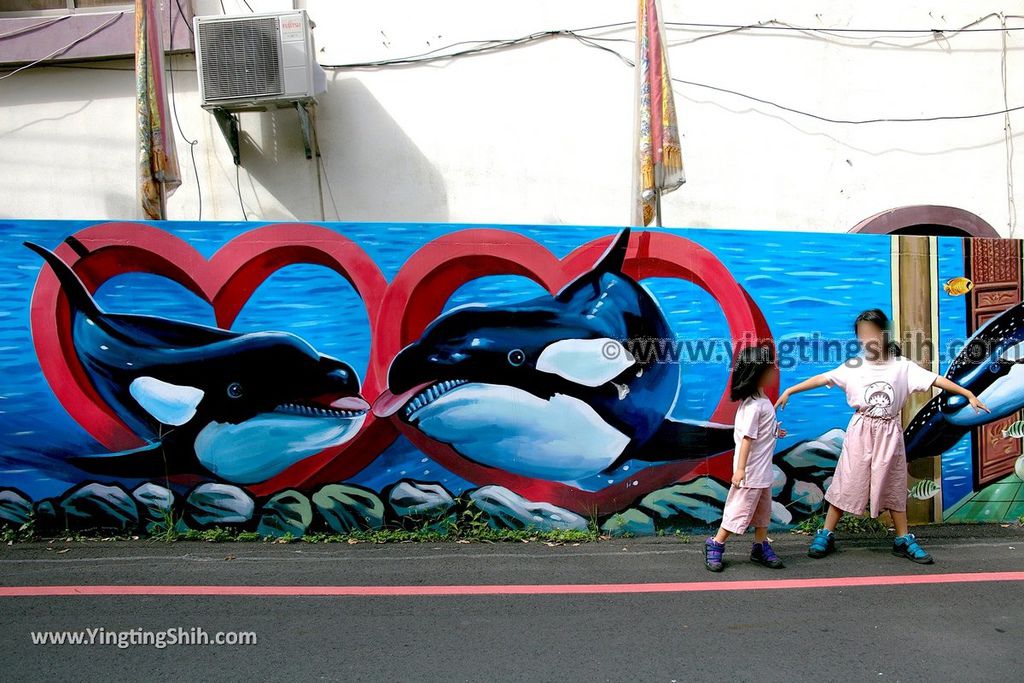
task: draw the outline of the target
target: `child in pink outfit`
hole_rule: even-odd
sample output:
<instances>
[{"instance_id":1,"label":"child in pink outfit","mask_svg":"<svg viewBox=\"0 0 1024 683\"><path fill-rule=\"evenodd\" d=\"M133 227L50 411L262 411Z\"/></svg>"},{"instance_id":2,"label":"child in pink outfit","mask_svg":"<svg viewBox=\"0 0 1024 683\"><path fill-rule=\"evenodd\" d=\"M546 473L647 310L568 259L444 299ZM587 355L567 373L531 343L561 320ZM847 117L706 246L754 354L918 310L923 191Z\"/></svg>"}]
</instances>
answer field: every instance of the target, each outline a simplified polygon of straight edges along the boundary
<instances>
[{"instance_id":1,"label":"child in pink outfit","mask_svg":"<svg viewBox=\"0 0 1024 683\"><path fill-rule=\"evenodd\" d=\"M823 528L818 531L807 553L814 558L822 558L835 550L834 532L843 512L861 515L866 511L874 518L888 510L897 531L892 553L923 564L930 564L933 560L908 531L906 510L907 490L907 466L900 413L911 392L929 391L933 386L964 396L976 410L988 410L970 391L901 357L899 347L890 340L889 320L881 310L873 309L862 312L855 322L854 327L865 353L832 370L800 383L784 391L775 406L781 410L793 394L824 386L837 386L845 391L848 404L856 410L849 424L834 476L824 498L830 505Z\"/></svg>"},{"instance_id":2,"label":"child in pink outfit","mask_svg":"<svg viewBox=\"0 0 1024 683\"><path fill-rule=\"evenodd\" d=\"M764 393L765 389L776 380L778 371L775 365L773 349L767 346L745 348L739 353L732 377L731 400L741 401L736 413L734 429L735 449L733 461L732 485L727 495L720 529L715 537L707 539L705 545L705 567L711 571L722 572L725 541L733 534L743 534L751 524L755 527L755 541L752 548L751 560L771 568L782 568L784 564L775 554L767 538L767 532L771 517L773 475L772 462L777 437L786 435L778 426L774 407Z\"/></svg>"}]
</instances>

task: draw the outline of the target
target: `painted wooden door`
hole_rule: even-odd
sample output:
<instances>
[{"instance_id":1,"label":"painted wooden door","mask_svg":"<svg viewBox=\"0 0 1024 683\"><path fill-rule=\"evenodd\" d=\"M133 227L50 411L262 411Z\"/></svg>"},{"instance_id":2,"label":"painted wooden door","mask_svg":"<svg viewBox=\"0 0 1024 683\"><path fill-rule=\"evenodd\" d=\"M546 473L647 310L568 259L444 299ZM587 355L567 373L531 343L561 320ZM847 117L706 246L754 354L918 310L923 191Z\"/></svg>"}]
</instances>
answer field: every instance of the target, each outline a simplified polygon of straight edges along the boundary
<instances>
[{"instance_id":1,"label":"painted wooden door","mask_svg":"<svg viewBox=\"0 0 1024 683\"><path fill-rule=\"evenodd\" d=\"M965 259L969 276L975 285L968 297L968 326L971 334L989 320L1022 300L1021 255L1021 242L1017 240L991 239L965 239ZM1001 432L1008 424L1022 418L1019 412L974 430L972 442L975 484L977 488L1003 477L1013 471L1014 462L1022 453L1022 440L1002 438Z\"/></svg>"}]
</instances>

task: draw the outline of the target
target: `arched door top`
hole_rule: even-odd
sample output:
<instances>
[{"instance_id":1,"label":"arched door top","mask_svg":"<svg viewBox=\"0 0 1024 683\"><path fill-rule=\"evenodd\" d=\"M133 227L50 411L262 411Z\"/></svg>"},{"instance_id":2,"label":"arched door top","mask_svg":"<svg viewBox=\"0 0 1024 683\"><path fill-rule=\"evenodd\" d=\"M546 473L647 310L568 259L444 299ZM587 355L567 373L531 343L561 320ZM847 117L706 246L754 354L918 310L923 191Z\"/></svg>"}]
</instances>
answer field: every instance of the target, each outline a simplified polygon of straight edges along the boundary
<instances>
[{"instance_id":1,"label":"arched door top","mask_svg":"<svg viewBox=\"0 0 1024 683\"><path fill-rule=\"evenodd\" d=\"M941 235L968 237L999 238L999 233L982 218L968 211L954 207L931 205L916 205L890 209L876 214L860 222L848 231L853 233Z\"/></svg>"}]
</instances>

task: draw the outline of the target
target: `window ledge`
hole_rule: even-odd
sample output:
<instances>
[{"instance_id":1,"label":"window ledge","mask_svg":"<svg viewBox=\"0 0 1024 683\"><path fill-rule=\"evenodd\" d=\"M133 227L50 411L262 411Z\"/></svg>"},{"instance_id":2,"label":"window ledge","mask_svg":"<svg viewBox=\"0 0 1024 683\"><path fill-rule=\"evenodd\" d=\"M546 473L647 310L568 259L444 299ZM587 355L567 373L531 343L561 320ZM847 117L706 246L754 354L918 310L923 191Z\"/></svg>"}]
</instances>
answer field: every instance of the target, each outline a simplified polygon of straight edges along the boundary
<instances>
[{"instance_id":1,"label":"window ledge","mask_svg":"<svg viewBox=\"0 0 1024 683\"><path fill-rule=\"evenodd\" d=\"M134 9L113 11L73 13L65 15L42 14L34 16L0 16L0 37L0 52L0 65L16 65L34 62L71 44L80 41L49 59L48 63L109 58L130 57L134 55ZM164 47L167 52L193 51L194 47L190 31L192 15L189 3L180 3L186 13L183 17L174 4L174 19L173 44L171 40L171 17L166 13L161 13Z\"/></svg>"}]
</instances>

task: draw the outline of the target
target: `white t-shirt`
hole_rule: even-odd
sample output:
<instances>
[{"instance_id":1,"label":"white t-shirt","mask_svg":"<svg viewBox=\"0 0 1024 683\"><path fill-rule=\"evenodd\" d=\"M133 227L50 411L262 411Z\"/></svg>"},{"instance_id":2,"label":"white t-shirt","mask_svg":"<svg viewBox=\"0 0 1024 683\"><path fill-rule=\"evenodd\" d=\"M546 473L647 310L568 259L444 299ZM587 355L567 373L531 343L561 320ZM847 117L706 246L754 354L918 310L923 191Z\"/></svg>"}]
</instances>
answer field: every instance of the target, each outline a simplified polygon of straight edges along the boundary
<instances>
[{"instance_id":1,"label":"white t-shirt","mask_svg":"<svg viewBox=\"0 0 1024 683\"><path fill-rule=\"evenodd\" d=\"M767 488L772 486L773 480L772 463L777 437L777 423L775 409L770 400L763 396L757 395L743 400L737 409L734 425L734 438L736 446L734 451L733 466L734 473L738 467L740 446L745 437L750 437L752 441L748 455L743 488Z\"/></svg>"},{"instance_id":2,"label":"white t-shirt","mask_svg":"<svg viewBox=\"0 0 1024 683\"><path fill-rule=\"evenodd\" d=\"M904 404L912 392L928 390L937 378L937 374L926 370L906 358L896 357L880 362L873 362L857 357L824 374L829 381L829 386L837 385L845 391L848 405L871 416L898 418Z\"/></svg>"}]
</instances>

